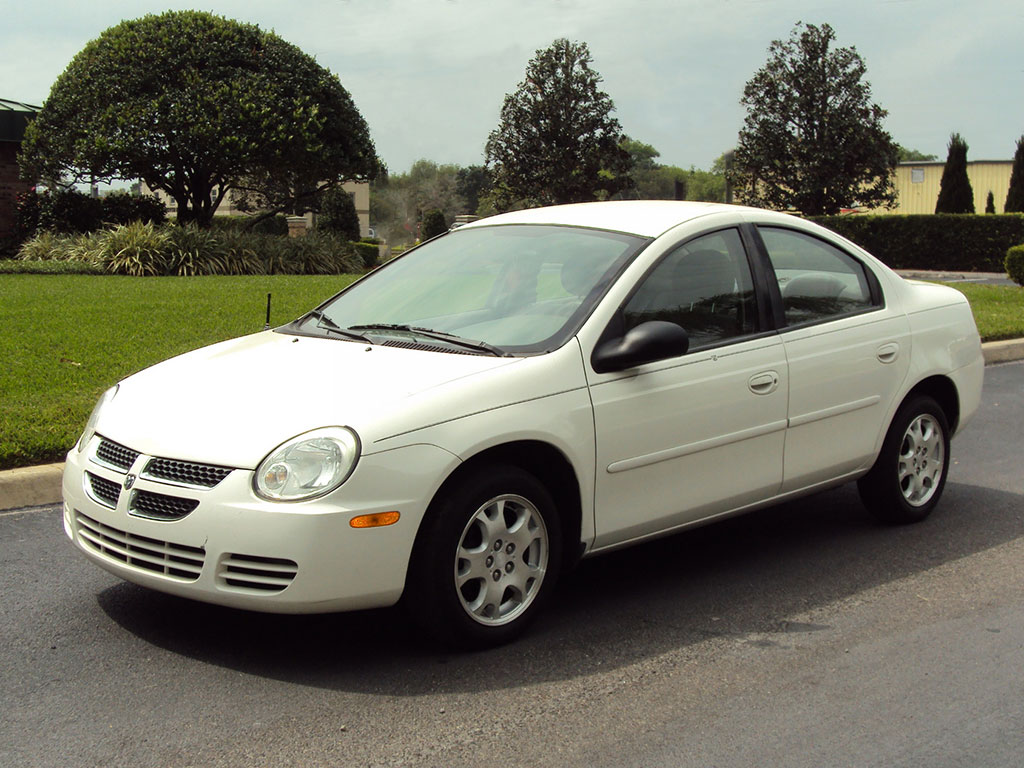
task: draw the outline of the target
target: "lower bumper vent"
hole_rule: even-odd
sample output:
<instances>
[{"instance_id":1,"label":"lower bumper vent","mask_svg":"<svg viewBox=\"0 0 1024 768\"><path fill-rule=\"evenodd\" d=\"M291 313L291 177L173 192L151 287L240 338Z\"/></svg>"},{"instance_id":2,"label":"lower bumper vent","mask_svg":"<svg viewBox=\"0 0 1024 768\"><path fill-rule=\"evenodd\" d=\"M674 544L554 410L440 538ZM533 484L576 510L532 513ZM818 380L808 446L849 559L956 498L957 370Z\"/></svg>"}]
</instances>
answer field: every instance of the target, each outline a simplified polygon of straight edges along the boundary
<instances>
[{"instance_id":1,"label":"lower bumper vent","mask_svg":"<svg viewBox=\"0 0 1024 768\"><path fill-rule=\"evenodd\" d=\"M262 594L281 592L291 584L297 573L298 568L297 563L291 560L238 554L227 554L222 560L218 569L217 577L222 586L249 593L258 592Z\"/></svg>"},{"instance_id":2,"label":"lower bumper vent","mask_svg":"<svg viewBox=\"0 0 1024 768\"><path fill-rule=\"evenodd\" d=\"M205 558L205 549L177 544L129 533L94 520L76 510L74 517L79 541L89 550L108 560L148 571L157 574L185 581L197 581L202 570Z\"/></svg>"}]
</instances>

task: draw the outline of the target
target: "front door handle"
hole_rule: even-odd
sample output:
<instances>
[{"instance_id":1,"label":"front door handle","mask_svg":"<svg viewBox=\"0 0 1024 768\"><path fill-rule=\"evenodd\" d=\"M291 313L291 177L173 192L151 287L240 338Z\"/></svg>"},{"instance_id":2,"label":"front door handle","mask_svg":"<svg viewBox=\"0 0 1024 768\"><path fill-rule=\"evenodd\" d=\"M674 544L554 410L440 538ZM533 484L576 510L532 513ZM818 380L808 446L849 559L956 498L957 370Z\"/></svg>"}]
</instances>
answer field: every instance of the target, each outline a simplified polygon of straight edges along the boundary
<instances>
[{"instance_id":1,"label":"front door handle","mask_svg":"<svg viewBox=\"0 0 1024 768\"><path fill-rule=\"evenodd\" d=\"M777 389L779 381L779 376L777 372L773 371L766 371L754 375L748 379L748 387L754 393L760 395L766 395L772 393Z\"/></svg>"}]
</instances>

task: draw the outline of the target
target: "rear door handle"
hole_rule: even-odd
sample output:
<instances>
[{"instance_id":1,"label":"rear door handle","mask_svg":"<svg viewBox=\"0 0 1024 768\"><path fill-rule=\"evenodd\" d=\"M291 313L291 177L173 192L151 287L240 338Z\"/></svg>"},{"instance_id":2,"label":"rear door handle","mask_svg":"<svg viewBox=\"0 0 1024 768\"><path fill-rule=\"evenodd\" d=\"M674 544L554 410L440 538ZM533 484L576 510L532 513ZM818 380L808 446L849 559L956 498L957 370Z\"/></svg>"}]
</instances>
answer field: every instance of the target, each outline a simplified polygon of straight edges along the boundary
<instances>
[{"instance_id":1,"label":"rear door handle","mask_svg":"<svg viewBox=\"0 0 1024 768\"><path fill-rule=\"evenodd\" d=\"M779 376L777 372L773 371L766 371L754 375L748 379L748 387L754 393L760 395L766 395L772 393L777 389L779 381Z\"/></svg>"},{"instance_id":2,"label":"rear door handle","mask_svg":"<svg viewBox=\"0 0 1024 768\"><path fill-rule=\"evenodd\" d=\"M881 362L886 364L894 362L898 357L900 349L899 344L895 342L892 342L881 345L876 351L877 359Z\"/></svg>"}]
</instances>

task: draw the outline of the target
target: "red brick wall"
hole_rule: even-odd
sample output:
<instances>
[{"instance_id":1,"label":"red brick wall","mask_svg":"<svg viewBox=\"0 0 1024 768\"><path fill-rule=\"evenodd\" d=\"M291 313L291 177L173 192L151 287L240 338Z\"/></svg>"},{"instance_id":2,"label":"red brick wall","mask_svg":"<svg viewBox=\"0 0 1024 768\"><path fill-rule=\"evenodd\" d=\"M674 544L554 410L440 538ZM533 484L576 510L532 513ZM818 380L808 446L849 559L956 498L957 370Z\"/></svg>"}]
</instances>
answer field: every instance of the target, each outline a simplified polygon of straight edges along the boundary
<instances>
[{"instance_id":1,"label":"red brick wall","mask_svg":"<svg viewBox=\"0 0 1024 768\"><path fill-rule=\"evenodd\" d=\"M32 185L20 180L16 156L19 144L12 142L0 142L0 239L12 233L16 218L16 199L19 194L30 189Z\"/></svg>"}]
</instances>

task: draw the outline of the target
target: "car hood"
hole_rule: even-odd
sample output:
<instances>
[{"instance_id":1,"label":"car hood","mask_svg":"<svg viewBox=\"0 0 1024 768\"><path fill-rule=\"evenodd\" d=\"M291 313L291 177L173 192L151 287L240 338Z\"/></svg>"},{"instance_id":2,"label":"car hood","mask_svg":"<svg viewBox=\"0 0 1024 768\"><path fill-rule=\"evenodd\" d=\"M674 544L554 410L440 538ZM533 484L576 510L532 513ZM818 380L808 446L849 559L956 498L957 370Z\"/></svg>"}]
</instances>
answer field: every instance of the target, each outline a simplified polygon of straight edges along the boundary
<instances>
[{"instance_id":1,"label":"car hood","mask_svg":"<svg viewBox=\"0 0 1024 768\"><path fill-rule=\"evenodd\" d=\"M102 435L146 454L253 469L270 450L291 437L322 426L341 425L353 427L367 445L375 439L372 424L385 412L392 427L406 400L447 383L513 365L522 359L404 349L329 339L264 332L209 346L159 363L122 381L115 397L103 409L96 430ZM430 415L411 408L409 430L423 425Z\"/></svg>"}]
</instances>

